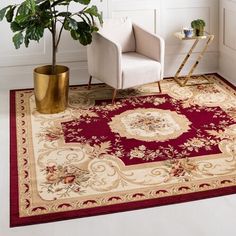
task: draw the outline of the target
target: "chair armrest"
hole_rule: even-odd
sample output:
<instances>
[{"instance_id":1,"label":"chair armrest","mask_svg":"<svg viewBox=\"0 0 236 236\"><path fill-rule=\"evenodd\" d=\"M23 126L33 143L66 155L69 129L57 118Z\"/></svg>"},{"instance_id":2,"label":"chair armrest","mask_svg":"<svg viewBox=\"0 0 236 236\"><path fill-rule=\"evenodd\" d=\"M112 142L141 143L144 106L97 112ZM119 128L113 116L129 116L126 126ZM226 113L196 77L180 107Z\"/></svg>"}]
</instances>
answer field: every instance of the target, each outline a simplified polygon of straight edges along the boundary
<instances>
[{"instance_id":1,"label":"chair armrest","mask_svg":"<svg viewBox=\"0 0 236 236\"><path fill-rule=\"evenodd\" d=\"M99 33L93 33L93 40L91 44L87 47L88 65L89 74L94 77L103 82L113 87L113 88L120 89L122 85L121 58L121 48L119 45L107 38L103 35Z\"/></svg>"},{"instance_id":2,"label":"chair armrest","mask_svg":"<svg viewBox=\"0 0 236 236\"><path fill-rule=\"evenodd\" d=\"M163 38L150 32L135 24L133 24L133 28L136 42L136 52L148 57L161 63L162 67L162 76L163 78L164 66L165 44L165 42Z\"/></svg>"}]
</instances>

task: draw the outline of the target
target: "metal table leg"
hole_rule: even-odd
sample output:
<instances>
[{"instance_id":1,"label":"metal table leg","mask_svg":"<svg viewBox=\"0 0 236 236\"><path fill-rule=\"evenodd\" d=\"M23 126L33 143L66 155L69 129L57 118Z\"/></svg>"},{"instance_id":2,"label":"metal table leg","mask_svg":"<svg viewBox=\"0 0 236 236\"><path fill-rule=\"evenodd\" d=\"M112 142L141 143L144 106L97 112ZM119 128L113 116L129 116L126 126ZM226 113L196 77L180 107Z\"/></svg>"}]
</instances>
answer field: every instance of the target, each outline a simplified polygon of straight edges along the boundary
<instances>
[{"instance_id":1,"label":"metal table leg","mask_svg":"<svg viewBox=\"0 0 236 236\"><path fill-rule=\"evenodd\" d=\"M186 79L180 79L181 77L179 76L183 68L189 59L194 50L197 45L199 41L199 39L196 39L193 45L188 53L184 59L182 63L176 73L174 79L181 87L185 86L198 85L203 84L207 84L212 83L206 76L202 76L206 79L207 82L203 83L189 84L187 84L188 81L191 77L193 73L197 67L204 55L209 45L210 45L214 38L214 35L209 35L205 45L202 50L198 56L197 60L191 68L187 76L183 77Z\"/></svg>"}]
</instances>

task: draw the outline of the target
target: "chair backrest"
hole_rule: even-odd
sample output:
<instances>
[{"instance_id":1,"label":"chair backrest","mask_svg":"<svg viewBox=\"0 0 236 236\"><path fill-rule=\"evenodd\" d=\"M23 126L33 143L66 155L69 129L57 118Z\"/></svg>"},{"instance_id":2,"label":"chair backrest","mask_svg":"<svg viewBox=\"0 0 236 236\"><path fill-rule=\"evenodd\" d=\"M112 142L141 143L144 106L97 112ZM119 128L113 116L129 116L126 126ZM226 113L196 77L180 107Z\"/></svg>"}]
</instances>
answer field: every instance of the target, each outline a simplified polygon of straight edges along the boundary
<instances>
[{"instance_id":1,"label":"chair backrest","mask_svg":"<svg viewBox=\"0 0 236 236\"><path fill-rule=\"evenodd\" d=\"M135 51L135 38L134 36L132 23L130 19L128 18L122 18L118 19L108 19L104 20L103 26L104 27L100 28L99 32L108 38L120 45L122 49L122 52L131 52Z\"/></svg>"}]
</instances>

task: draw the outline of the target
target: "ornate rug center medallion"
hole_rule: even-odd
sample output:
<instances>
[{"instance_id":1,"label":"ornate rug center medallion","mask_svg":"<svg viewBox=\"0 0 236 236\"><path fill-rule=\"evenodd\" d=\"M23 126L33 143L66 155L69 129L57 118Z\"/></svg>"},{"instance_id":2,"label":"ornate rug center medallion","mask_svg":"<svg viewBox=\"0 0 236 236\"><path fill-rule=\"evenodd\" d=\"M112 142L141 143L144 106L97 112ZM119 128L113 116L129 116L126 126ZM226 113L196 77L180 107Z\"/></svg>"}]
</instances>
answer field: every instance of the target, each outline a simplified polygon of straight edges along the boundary
<instances>
[{"instance_id":1,"label":"ornate rug center medallion","mask_svg":"<svg viewBox=\"0 0 236 236\"><path fill-rule=\"evenodd\" d=\"M176 138L182 134L190 129L191 122L183 115L177 114L176 112L168 110L154 109L152 108L146 109L139 108L141 109L129 110L124 112L112 118L112 121L108 124L113 132L118 133L122 137L130 139L135 139L145 141L164 141L170 139Z\"/></svg>"}]
</instances>

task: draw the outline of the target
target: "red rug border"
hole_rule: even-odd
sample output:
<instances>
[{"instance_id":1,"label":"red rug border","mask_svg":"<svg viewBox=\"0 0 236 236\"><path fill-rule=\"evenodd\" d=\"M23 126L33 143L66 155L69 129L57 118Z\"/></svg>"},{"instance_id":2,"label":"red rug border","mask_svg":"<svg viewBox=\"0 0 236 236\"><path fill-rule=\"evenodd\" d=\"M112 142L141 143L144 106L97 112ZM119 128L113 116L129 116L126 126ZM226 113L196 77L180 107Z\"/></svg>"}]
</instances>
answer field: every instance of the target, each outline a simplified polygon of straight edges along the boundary
<instances>
[{"instance_id":1,"label":"red rug border","mask_svg":"<svg viewBox=\"0 0 236 236\"><path fill-rule=\"evenodd\" d=\"M17 151L16 128L15 97L15 91L30 90L28 89L17 89L15 90L10 90L10 227L24 226L29 225L36 224L53 222L62 220L66 220L85 217L101 215L111 213L115 213L128 211L161 206L193 201L197 200L201 200L214 197L218 197L236 193L236 186L222 188L215 190L208 190L196 193L191 193L174 196L164 197L156 199L138 201L136 202L125 203L108 206L98 207L91 209L84 209L57 213L47 214L37 216L25 217L19 217L19 194L18 190L17 159ZM229 86L236 90L236 87L217 73L211 73L211 75L216 75ZM17 173L13 176L12 173Z\"/></svg>"}]
</instances>

